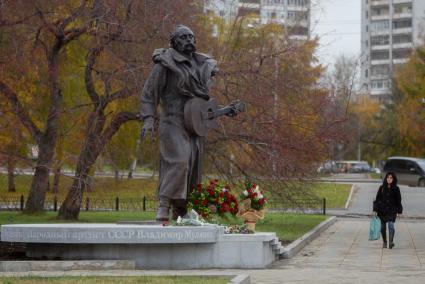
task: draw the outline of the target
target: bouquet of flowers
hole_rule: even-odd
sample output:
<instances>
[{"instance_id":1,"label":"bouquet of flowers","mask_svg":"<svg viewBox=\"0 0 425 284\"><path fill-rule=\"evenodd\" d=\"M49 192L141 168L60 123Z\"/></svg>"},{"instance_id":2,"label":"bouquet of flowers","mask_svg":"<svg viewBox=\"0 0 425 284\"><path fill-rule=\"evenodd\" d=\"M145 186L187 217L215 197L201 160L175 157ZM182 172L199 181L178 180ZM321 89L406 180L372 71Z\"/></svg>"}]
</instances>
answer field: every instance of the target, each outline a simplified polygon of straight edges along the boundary
<instances>
[{"instance_id":1,"label":"bouquet of flowers","mask_svg":"<svg viewBox=\"0 0 425 284\"><path fill-rule=\"evenodd\" d=\"M264 209L264 208L267 203L266 199L263 194L258 185L254 183L248 183L245 190L242 192L241 197L240 195L241 199L245 204L245 201L249 200L250 202L250 208L254 209L255 210L260 210Z\"/></svg>"},{"instance_id":2,"label":"bouquet of flowers","mask_svg":"<svg viewBox=\"0 0 425 284\"><path fill-rule=\"evenodd\" d=\"M215 213L222 216L228 213L236 215L238 211L238 203L236 197L230 193L230 186L222 184L217 180L212 180L207 184L198 184L193 190L189 197L188 208L193 209L200 215L207 220L211 220Z\"/></svg>"},{"instance_id":3,"label":"bouquet of flowers","mask_svg":"<svg viewBox=\"0 0 425 284\"><path fill-rule=\"evenodd\" d=\"M249 231L255 232L255 228L257 221L264 218L265 214L265 210L264 208L267 202L262 192L259 188L255 183L248 183L245 190L241 194L240 198L242 199L240 209L237 215L245 219L245 223Z\"/></svg>"}]
</instances>

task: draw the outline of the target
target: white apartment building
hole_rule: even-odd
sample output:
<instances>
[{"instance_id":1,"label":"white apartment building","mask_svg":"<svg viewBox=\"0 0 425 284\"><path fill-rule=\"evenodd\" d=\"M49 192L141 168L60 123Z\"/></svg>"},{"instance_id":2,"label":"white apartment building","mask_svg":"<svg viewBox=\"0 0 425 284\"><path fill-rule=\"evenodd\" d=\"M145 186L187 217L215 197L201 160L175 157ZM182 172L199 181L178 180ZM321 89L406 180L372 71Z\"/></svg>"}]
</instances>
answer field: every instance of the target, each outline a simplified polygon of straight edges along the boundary
<instances>
[{"instance_id":1,"label":"white apartment building","mask_svg":"<svg viewBox=\"0 0 425 284\"><path fill-rule=\"evenodd\" d=\"M425 23L425 0L362 0L361 7L362 11L361 16L361 51L362 57L360 81L362 89L368 92L371 97L381 101L386 100L391 93L393 73L397 65L407 62L410 55L414 47L423 43Z\"/></svg>"},{"instance_id":2,"label":"white apartment building","mask_svg":"<svg viewBox=\"0 0 425 284\"><path fill-rule=\"evenodd\" d=\"M227 21L232 21L238 17L249 16L251 20L251 24L259 24L276 23L284 25L291 36L291 37L302 40L310 38L310 0L205 0L204 11L207 13L212 13L223 18Z\"/></svg>"}]
</instances>

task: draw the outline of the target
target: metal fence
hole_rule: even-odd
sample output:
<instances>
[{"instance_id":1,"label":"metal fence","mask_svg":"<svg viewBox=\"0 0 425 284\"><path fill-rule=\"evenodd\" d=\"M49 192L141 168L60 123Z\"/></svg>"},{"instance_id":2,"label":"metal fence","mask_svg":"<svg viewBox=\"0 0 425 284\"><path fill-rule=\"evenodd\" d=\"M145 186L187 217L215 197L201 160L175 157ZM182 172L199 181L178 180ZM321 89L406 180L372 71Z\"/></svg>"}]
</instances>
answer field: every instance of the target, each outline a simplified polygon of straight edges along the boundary
<instances>
[{"instance_id":1,"label":"metal fence","mask_svg":"<svg viewBox=\"0 0 425 284\"><path fill-rule=\"evenodd\" d=\"M85 198L82 203L80 209L87 211L135 211L156 211L157 201L153 198L144 197L140 198L128 198L120 199L119 197L113 198ZM25 205L25 199L22 194L20 198L8 197L0 197L0 210L23 210ZM60 207L63 201L55 197L53 198L46 198L44 205L44 209L48 211L57 211Z\"/></svg>"},{"instance_id":2,"label":"metal fence","mask_svg":"<svg viewBox=\"0 0 425 284\"><path fill-rule=\"evenodd\" d=\"M120 199L119 197L113 198L87 198L83 200L80 209L86 211L156 211L157 207L157 200L154 198L145 196L141 198L124 198ZM282 201L268 201L267 207L269 211L298 212L312 214L326 214L326 199L312 198L304 198L302 199L294 199ZM20 197L0 197L0 210L24 210L25 200L23 195ZM53 198L46 198L44 205L44 209L50 211L57 211L63 203L55 197Z\"/></svg>"}]
</instances>

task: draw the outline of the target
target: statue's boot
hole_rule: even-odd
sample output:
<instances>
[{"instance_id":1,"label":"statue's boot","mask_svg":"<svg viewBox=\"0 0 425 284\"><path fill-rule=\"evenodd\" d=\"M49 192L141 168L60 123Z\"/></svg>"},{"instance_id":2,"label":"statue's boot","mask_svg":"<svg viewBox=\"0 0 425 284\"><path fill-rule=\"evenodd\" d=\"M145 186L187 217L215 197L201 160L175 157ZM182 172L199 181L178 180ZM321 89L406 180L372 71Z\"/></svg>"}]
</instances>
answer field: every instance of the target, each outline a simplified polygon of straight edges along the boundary
<instances>
[{"instance_id":1,"label":"statue's boot","mask_svg":"<svg viewBox=\"0 0 425 284\"><path fill-rule=\"evenodd\" d=\"M172 200L172 219L176 221L179 216L181 217L184 217L187 213L187 201L183 199Z\"/></svg>"},{"instance_id":2,"label":"statue's boot","mask_svg":"<svg viewBox=\"0 0 425 284\"><path fill-rule=\"evenodd\" d=\"M169 198L160 198L159 203L158 209L157 210L156 221L162 222L164 226L169 224L169 215L170 203L168 199Z\"/></svg>"}]
</instances>

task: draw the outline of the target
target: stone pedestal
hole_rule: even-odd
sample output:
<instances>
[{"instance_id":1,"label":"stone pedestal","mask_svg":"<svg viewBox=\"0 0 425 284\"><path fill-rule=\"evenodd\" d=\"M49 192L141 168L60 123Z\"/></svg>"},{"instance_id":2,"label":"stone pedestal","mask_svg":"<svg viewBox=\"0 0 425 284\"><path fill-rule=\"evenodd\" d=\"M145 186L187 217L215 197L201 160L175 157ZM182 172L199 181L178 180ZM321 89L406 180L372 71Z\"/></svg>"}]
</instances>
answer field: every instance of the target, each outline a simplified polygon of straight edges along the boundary
<instances>
[{"instance_id":1,"label":"stone pedestal","mask_svg":"<svg viewBox=\"0 0 425 284\"><path fill-rule=\"evenodd\" d=\"M219 226L202 226L198 227L186 226L132 225L102 224L24 224L20 225L1 225L1 241L8 242L22 242L27 244L27 256L36 258L70 260L134 260L138 269L189 269L212 268L265 268L276 260L276 233L236 234L224 234L224 228Z\"/></svg>"}]
</instances>

